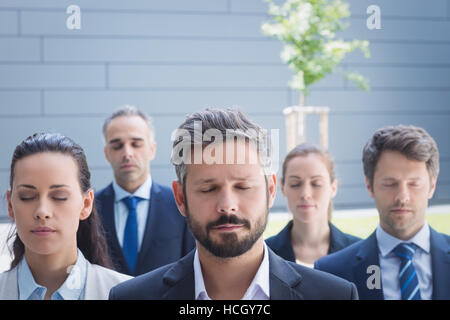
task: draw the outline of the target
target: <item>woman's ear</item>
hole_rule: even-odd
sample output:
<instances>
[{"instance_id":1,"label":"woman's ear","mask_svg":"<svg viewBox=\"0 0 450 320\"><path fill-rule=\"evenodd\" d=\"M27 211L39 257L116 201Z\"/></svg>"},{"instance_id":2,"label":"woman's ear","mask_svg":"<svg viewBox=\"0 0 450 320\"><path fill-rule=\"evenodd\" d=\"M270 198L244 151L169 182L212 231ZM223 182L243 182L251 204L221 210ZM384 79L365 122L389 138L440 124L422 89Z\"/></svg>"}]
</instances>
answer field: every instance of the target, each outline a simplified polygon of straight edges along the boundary
<instances>
[{"instance_id":1,"label":"woman's ear","mask_svg":"<svg viewBox=\"0 0 450 320\"><path fill-rule=\"evenodd\" d=\"M83 207L81 211L80 218L80 220L84 220L88 218L90 215L92 211L94 203L94 191L91 189L87 191L84 197L83 203Z\"/></svg>"},{"instance_id":2,"label":"woman's ear","mask_svg":"<svg viewBox=\"0 0 450 320\"><path fill-rule=\"evenodd\" d=\"M336 195L338 190L338 180L336 179L331 183L332 197L333 199Z\"/></svg>"},{"instance_id":3,"label":"woman's ear","mask_svg":"<svg viewBox=\"0 0 450 320\"><path fill-rule=\"evenodd\" d=\"M283 179L280 180L281 183L280 188L283 195L286 196L285 192L284 183Z\"/></svg>"},{"instance_id":4,"label":"woman's ear","mask_svg":"<svg viewBox=\"0 0 450 320\"><path fill-rule=\"evenodd\" d=\"M10 218L14 221L15 221L15 217L14 212L12 207L11 196L11 190L7 190L6 195L8 206L8 213Z\"/></svg>"}]
</instances>

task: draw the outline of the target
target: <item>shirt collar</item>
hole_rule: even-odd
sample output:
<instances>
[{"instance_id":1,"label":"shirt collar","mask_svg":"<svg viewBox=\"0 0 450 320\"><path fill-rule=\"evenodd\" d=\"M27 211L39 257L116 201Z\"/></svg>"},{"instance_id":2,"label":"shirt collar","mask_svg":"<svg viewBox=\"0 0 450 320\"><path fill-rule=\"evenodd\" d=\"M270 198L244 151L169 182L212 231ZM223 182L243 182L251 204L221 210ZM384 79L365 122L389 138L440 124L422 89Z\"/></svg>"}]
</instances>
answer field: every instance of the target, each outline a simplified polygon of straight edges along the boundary
<instances>
[{"instance_id":1,"label":"shirt collar","mask_svg":"<svg viewBox=\"0 0 450 320\"><path fill-rule=\"evenodd\" d=\"M413 243L427 253L430 253L430 232L428 224L426 220L421 229L410 239L406 241L397 238L391 235L384 231L380 225L377 226L376 232L376 236L378 244L379 249L382 256L385 257L390 253L391 253L394 248L401 243Z\"/></svg>"},{"instance_id":2,"label":"shirt collar","mask_svg":"<svg viewBox=\"0 0 450 320\"><path fill-rule=\"evenodd\" d=\"M270 288L269 283L270 285L269 268L269 260L267 247L264 241L264 255L263 260L252 282L241 300L248 300L253 298L258 290L263 292L266 298L270 298Z\"/></svg>"},{"instance_id":3,"label":"shirt collar","mask_svg":"<svg viewBox=\"0 0 450 320\"><path fill-rule=\"evenodd\" d=\"M87 261L81 251L78 248L78 256L75 265L70 269L70 273L61 287L52 295L51 299L74 300L78 300L80 299L85 287L87 272ZM19 264L18 269L18 276L19 298L21 300L34 300L36 299L43 300L47 290L45 287L41 286L36 283L26 260L24 257Z\"/></svg>"},{"instance_id":4,"label":"shirt collar","mask_svg":"<svg viewBox=\"0 0 450 320\"><path fill-rule=\"evenodd\" d=\"M205 298L209 298L206 292L206 289L204 283L203 276L200 263L198 254L198 250L196 248L194 258L194 270L195 290L195 299L198 300L204 300Z\"/></svg>"},{"instance_id":5,"label":"shirt collar","mask_svg":"<svg viewBox=\"0 0 450 320\"><path fill-rule=\"evenodd\" d=\"M18 282L19 296L19 300L26 300L31 299L32 294L34 293L43 298L47 289L43 287L38 285L37 285L26 261L24 256L18 266Z\"/></svg>"},{"instance_id":6,"label":"shirt collar","mask_svg":"<svg viewBox=\"0 0 450 320\"><path fill-rule=\"evenodd\" d=\"M116 203L127 197L132 196L136 196L143 199L150 200L150 192L152 184L152 180L150 175L149 174L145 182L132 194L125 190L117 184L115 180L113 182L113 188L115 195L115 201Z\"/></svg>"},{"instance_id":7,"label":"shirt collar","mask_svg":"<svg viewBox=\"0 0 450 320\"><path fill-rule=\"evenodd\" d=\"M270 287L269 264L269 260L267 246L264 241L264 255L263 260L249 287L241 300L246 300L253 299L257 291L261 291L267 298L270 298ZM195 290L195 300L210 300L205 287L203 276L198 254L198 250L196 249L194 257L194 268Z\"/></svg>"}]
</instances>

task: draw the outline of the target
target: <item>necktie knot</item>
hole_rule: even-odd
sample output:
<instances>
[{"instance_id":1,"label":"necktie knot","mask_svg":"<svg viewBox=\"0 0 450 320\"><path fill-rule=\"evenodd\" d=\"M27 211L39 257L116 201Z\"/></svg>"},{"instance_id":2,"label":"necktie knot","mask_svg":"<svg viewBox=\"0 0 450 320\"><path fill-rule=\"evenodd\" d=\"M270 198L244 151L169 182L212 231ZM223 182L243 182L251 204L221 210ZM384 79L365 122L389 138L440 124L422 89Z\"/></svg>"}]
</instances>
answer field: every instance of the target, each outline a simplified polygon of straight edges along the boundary
<instances>
[{"instance_id":1,"label":"necktie knot","mask_svg":"<svg viewBox=\"0 0 450 320\"><path fill-rule=\"evenodd\" d=\"M398 245L397 245L394 250L393 252L403 260L405 259L408 260L412 260L413 257L417 248L417 247L415 244L411 243L402 243Z\"/></svg>"},{"instance_id":2,"label":"necktie knot","mask_svg":"<svg viewBox=\"0 0 450 320\"><path fill-rule=\"evenodd\" d=\"M123 198L122 200L125 204L130 212L136 210L137 206L137 203L143 199L138 197L132 196L128 196L130 197Z\"/></svg>"}]
</instances>

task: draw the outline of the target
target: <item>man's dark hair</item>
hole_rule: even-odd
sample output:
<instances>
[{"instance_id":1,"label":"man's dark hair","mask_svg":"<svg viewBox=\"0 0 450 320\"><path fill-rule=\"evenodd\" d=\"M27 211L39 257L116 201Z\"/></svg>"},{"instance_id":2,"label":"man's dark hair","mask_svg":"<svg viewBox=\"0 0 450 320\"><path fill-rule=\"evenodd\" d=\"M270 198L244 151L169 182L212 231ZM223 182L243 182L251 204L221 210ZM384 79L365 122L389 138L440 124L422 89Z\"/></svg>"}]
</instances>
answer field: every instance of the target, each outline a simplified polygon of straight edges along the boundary
<instances>
[{"instance_id":1,"label":"man's dark hair","mask_svg":"<svg viewBox=\"0 0 450 320\"><path fill-rule=\"evenodd\" d=\"M434 139L422 128L410 125L399 125L395 126L389 126L378 129L368 141L364 147L362 157L364 172L370 183L372 188L374 175L378 161L383 151L397 151L409 159L418 161L425 162L430 178L437 178L439 171L439 153L437 145Z\"/></svg>"},{"instance_id":2,"label":"man's dark hair","mask_svg":"<svg viewBox=\"0 0 450 320\"><path fill-rule=\"evenodd\" d=\"M191 155L184 154L179 150L189 151L196 145L200 145L204 147L217 141L212 141L203 139L205 134L212 130L217 130L225 142L228 137L235 138L241 138L256 145L258 153L264 169L267 171L271 164L271 143L266 131L244 114L243 112L236 108L221 109L209 108L190 114L178 128L174 137L171 161L175 168L176 174L179 181L184 187L187 169L186 164ZM198 129L197 124L201 124L201 132L196 132Z\"/></svg>"}]
</instances>

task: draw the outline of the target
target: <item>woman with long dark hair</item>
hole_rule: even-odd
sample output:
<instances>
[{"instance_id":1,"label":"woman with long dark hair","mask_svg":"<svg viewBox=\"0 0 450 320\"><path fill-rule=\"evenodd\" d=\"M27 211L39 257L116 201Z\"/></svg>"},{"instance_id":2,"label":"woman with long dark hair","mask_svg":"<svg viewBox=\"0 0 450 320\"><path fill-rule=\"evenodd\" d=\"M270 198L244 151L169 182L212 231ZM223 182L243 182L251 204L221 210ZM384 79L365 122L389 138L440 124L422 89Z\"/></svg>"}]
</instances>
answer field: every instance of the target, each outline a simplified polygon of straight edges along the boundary
<instances>
[{"instance_id":1,"label":"woman with long dark hair","mask_svg":"<svg viewBox=\"0 0 450 320\"><path fill-rule=\"evenodd\" d=\"M60 134L40 133L29 137L17 146L13 155L10 174L10 189L7 193L8 209L9 215L16 225L16 230L12 251L13 259L10 270L0 274L0 299L38 299L76 300L85 299L107 299L111 287L132 277L110 270L111 264L105 239L95 207L94 194L90 184L90 174L83 148L70 139Z\"/></svg>"}]
</instances>

